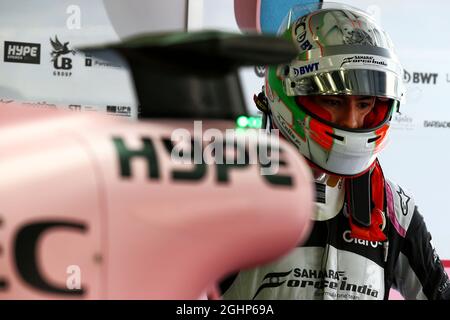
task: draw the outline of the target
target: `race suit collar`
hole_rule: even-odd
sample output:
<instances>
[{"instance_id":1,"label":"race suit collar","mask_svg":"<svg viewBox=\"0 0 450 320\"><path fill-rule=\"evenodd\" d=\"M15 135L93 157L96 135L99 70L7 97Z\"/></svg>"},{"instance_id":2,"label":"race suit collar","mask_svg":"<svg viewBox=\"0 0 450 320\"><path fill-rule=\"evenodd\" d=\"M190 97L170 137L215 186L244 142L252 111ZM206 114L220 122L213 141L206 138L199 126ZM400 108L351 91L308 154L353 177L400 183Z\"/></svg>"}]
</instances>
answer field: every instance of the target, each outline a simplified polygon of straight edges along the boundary
<instances>
[{"instance_id":1,"label":"race suit collar","mask_svg":"<svg viewBox=\"0 0 450 320\"><path fill-rule=\"evenodd\" d=\"M345 195L344 181L342 178L338 178L325 174L321 174L314 172L315 179L316 193L316 201L315 203L316 207L315 214L313 219L317 221L323 221L328 220L333 218L340 212L342 208L344 203Z\"/></svg>"}]
</instances>

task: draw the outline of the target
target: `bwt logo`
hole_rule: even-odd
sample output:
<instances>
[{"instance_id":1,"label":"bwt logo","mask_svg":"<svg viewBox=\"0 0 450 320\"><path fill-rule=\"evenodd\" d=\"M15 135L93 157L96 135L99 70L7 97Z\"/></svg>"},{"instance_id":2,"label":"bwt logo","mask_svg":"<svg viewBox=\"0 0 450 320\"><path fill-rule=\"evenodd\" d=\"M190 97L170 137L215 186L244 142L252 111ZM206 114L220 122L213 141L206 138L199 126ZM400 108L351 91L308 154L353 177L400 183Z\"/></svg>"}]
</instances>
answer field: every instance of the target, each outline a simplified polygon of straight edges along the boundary
<instances>
[{"instance_id":1,"label":"bwt logo","mask_svg":"<svg viewBox=\"0 0 450 320\"><path fill-rule=\"evenodd\" d=\"M438 73L427 73L417 72L409 73L408 71L404 70L404 81L405 83L409 83L411 82L416 84L420 83L423 84L433 84L435 85L437 81Z\"/></svg>"},{"instance_id":2,"label":"bwt logo","mask_svg":"<svg viewBox=\"0 0 450 320\"><path fill-rule=\"evenodd\" d=\"M36 43L14 42L8 41L4 41L4 61L6 62L19 63L40 64L40 53L41 45Z\"/></svg>"},{"instance_id":3,"label":"bwt logo","mask_svg":"<svg viewBox=\"0 0 450 320\"><path fill-rule=\"evenodd\" d=\"M317 62L318 63L314 63L307 65L299 67L293 67L294 76L297 77L300 75L306 74L318 70L319 63Z\"/></svg>"}]
</instances>

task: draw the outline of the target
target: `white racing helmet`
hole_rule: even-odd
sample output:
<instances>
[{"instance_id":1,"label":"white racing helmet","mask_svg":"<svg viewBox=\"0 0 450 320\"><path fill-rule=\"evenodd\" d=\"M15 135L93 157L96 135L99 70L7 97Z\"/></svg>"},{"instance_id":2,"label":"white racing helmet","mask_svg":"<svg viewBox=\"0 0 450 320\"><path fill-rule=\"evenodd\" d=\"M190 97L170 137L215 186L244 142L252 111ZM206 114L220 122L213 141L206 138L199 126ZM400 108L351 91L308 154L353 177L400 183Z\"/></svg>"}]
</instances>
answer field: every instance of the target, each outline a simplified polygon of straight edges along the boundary
<instances>
[{"instance_id":1,"label":"white racing helmet","mask_svg":"<svg viewBox=\"0 0 450 320\"><path fill-rule=\"evenodd\" d=\"M279 128L285 137L295 144L303 155L315 166L328 173L341 176L357 176L367 171L386 144L392 114L397 111L404 94L404 88L402 79L403 71L395 53L390 38L367 13L349 6L333 3L318 3L291 8L279 30L279 35L295 43L299 51L297 58L288 65L268 66L266 74L266 81L264 89L268 104L270 117L275 127ZM368 96L375 97L375 104L370 114L365 117L363 127L356 129L343 127L331 122L331 115L319 105L315 105L308 97L317 95L328 96Z\"/></svg>"}]
</instances>

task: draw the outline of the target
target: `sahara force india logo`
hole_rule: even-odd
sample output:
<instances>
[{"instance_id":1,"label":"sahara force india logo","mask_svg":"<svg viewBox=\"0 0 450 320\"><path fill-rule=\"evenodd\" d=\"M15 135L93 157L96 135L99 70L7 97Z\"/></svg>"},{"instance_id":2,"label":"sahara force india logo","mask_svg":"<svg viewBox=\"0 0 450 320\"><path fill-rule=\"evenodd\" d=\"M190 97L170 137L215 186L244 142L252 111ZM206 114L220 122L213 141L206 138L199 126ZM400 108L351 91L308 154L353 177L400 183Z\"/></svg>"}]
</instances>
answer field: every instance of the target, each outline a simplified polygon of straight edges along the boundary
<instances>
[{"instance_id":1,"label":"sahara force india logo","mask_svg":"<svg viewBox=\"0 0 450 320\"><path fill-rule=\"evenodd\" d=\"M345 271L306 269L296 268L286 272L274 272L268 273L264 276L263 281L253 297L253 301L264 289L287 287L292 288L316 289L323 294L325 287L336 291L331 293L332 296L338 296L338 291L340 296L355 294L365 295L377 298L379 293L377 290L373 289L371 285L359 285L348 282L348 278L345 274Z\"/></svg>"},{"instance_id":2,"label":"sahara force india logo","mask_svg":"<svg viewBox=\"0 0 450 320\"><path fill-rule=\"evenodd\" d=\"M354 55L356 56L348 57L344 58L341 64L341 67L346 64L350 63L354 64L358 63L367 64L371 64L378 65L387 66L387 64L384 60L378 59L377 60L374 56L366 55Z\"/></svg>"}]
</instances>

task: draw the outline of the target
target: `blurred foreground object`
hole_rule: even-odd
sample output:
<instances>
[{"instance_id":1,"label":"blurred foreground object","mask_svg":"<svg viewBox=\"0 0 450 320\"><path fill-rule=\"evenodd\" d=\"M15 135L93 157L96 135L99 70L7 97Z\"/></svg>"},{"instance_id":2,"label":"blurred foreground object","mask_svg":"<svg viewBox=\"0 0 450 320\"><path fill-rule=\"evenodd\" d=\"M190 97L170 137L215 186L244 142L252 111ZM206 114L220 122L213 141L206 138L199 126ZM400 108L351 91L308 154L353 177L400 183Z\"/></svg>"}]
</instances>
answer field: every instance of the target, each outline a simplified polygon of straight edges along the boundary
<instances>
[{"instance_id":1,"label":"blurred foreground object","mask_svg":"<svg viewBox=\"0 0 450 320\"><path fill-rule=\"evenodd\" d=\"M261 176L258 164L239 167L232 165L175 165L170 157L170 137L174 129L193 126L189 121L177 122L150 121L134 124L116 119L49 111L44 112L3 106L0 110L0 174L2 178L0 184L0 241L3 251L0 260L1 279L6 283L0 290L1 299L35 298L144 299L195 299L210 285L228 272L267 261L287 252L307 235L312 207L312 193L309 172L304 162L291 146L281 142L286 168L273 176ZM203 128L226 128L227 122L203 122ZM80 270L81 290L69 289L78 274L69 270ZM288 183L278 184L284 178Z\"/></svg>"},{"instance_id":2,"label":"blurred foreground object","mask_svg":"<svg viewBox=\"0 0 450 320\"><path fill-rule=\"evenodd\" d=\"M132 68L137 93L143 110L141 118L153 118L137 123L96 115L49 110L35 110L10 103L0 105L0 299L199 299L223 277L233 271L267 262L288 252L308 235L313 205L312 178L304 161L292 146L280 141L280 171L272 175L261 175L261 164L206 164L204 155L200 163L178 163L173 157L174 142L172 136L177 128L191 134L193 146L201 148L209 141L195 135L195 124L189 118L201 120L202 130L215 129L217 134L234 127L234 118L245 110L238 100L232 110L214 109L188 95L182 84L194 79L203 93L213 97L219 86L203 87L205 78L212 76L218 80L235 73L237 66L254 62L279 63L274 54L281 46L275 47L271 55L266 45L257 45L263 38L251 37L247 38L248 51L243 50L245 37L209 33L204 41L188 48L180 57L217 56L223 64L213 72L208 71L216 60L183 69L191 63L171 58L193 39L162 37L142 38L140 43L126 43L109 47L126 57ZM163 80L160 86L153 86L142 71L151 73L163 65L174 75L173 81ZM171 96L190 97L183 105L173 107L171 99L151 99L167 91ZM231 152L252 152L258 142L249 141L245 148L232 148ZM161 49L159 53L148 48L156 38ZM230 87L239 89L239 82L225 81ZM293 52L286 49L284 61ZM163 46L164 41L177 45Z\"/></svg>"}]
</instances>

